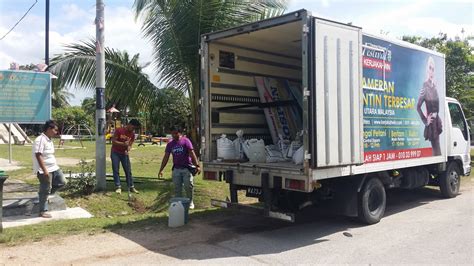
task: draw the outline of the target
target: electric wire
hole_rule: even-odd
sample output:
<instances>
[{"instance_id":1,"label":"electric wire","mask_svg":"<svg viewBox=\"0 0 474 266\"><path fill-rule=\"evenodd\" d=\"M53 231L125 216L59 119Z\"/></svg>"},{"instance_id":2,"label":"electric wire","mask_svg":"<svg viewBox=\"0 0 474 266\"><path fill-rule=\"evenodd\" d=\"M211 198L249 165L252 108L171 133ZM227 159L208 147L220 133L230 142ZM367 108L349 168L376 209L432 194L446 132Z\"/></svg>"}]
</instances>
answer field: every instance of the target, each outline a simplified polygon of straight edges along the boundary
<instances>
[{"instance_id":1,"label":"electric wire","mask_svg":"<svg viewBox=\"0 0 474 266\"><path fill-rule=\"evenodd\" d=\"M32 5L25 13L14 25L8 32L3 35L4 36L0 38L0 41L4 39L12 30L13 32L13 30L26 16L33 7L37 4L38 0L35 0L35 4L34 2Z\"/></svg>"}]
</instances>

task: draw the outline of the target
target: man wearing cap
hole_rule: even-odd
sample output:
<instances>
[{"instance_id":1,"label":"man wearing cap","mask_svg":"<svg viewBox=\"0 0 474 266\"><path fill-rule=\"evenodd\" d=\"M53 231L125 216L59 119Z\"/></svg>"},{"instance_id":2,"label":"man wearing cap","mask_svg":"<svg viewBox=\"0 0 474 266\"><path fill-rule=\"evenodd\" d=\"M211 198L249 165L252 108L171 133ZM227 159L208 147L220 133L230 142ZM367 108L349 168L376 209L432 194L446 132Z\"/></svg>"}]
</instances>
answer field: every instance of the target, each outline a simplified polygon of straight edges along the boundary
<instances>
[{"instance_id":1,"label":"man wearing cap","mask_svg":"<svg viewBox=\"0 0 474 266\"><path fill-rule=\"evenodd\" d=\"M181 129L176 128L171 132L172 136L172 140L167 144L161 166L158 175L161 179L163 175L163 170L166 166L171 153L173 157L172 179L175 187L175 197L181 197L183 184L186 192L186 196L190 199L190 209L194 209L193 196L193 175L189 169L195 166L197 170L196 174L200 174L200 167L191 142L187 137L181 135Z\"/></svg>"}]
</instances>

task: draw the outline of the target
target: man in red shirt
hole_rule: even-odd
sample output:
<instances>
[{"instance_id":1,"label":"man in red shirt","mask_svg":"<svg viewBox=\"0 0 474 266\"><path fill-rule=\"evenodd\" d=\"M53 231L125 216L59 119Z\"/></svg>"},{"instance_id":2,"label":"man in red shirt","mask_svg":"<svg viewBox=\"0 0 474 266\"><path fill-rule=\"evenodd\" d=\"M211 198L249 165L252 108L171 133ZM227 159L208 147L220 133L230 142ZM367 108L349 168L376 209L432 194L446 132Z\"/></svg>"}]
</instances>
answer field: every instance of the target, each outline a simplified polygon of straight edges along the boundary
<instances>
[{"instance_id":1,"label":"man in red shirt","mask_svg":"<svg viewBox=\"0 0 474 266\"><path fill-rule=\"evenodd\" d=\"M125 173L127 184L130 191L136 193L140 193L134 188L133 178L131 172L131 166L129 156L129 152L133 143L135 139L135 129L140 129L140 122L136 119L131 119L127 124L125 128L120 128L116 129L112 138L111 158L112 164L113 175L114 181L116 188L115 192L119 194L121 193L121 186L119 172L119 166L121 162L123 169Z\"/></svg>"}]
</instances>

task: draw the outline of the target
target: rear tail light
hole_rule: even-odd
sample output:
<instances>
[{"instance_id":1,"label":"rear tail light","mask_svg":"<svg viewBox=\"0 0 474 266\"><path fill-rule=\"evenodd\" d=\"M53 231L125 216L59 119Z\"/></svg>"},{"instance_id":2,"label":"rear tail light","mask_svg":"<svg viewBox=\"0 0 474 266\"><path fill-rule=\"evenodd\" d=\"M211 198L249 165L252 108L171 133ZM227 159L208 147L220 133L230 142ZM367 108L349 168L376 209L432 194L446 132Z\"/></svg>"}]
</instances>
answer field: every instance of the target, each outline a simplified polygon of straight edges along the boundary
<instances>
[{"instance_id":1,"label":"rear tail light","mask_svg":"<svg viewBox=\"0 0 474 266\"><path fill-rule=\"evenodd\" d=\"M217 172L209 171L204 171L203 179L206 180L218 180L218 174Z\"/></svg>"},{"instance_id":2,"label":"rear tail light","mask_svg":"<svg viewBox=\"0 0 474 266\"><path fill-rule=\"evenodd\" d=\"M305 190L305 181L303 180L285 179L285 188L296 190L306 191Z\"/></svg>"}]
</instances>

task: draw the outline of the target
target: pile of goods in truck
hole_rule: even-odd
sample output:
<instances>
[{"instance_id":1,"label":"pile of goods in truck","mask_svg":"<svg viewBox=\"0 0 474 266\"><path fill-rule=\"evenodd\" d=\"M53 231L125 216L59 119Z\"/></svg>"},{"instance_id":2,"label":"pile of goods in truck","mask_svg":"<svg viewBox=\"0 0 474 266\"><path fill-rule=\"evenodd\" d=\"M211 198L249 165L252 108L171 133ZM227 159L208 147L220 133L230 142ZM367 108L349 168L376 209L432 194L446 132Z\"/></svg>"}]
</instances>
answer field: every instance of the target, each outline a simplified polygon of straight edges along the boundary
<instances>
[{"instance_id":1,"label":"pile of goods in truck","mask_svg":"<svg viewBox=\"0 0 474 266\"><path fill-rule=\"evenodd\" d=\"M257 76L255 79L261 103L275 103L275 105L270 107L265 107L264 111L267 122L272 138L274 144L277 144L281 135L283 139L290 140L295 140L297 132L301 130L302 126L302 103L300 98L302 98L299 84L289 82L288 80Z\"/></svg>"},{"instance_id":2,"label":"pile of goods in truck","mask_svg":"<svg viewBox=\"0 0 474 266\"><path fill-rule=\"evenodd\" d=\"M244 140L243 135L243 131L240 130L236 132L237 138L232 141L223 133L217 141L217 153L218 161L232 161L262 163L272 163L292 161L296 164L303 164L303 147L301 141L298 140L292 141L280 139L277 145L271 144L266 146L263 139L252 139Z\"/></svg>"},{"instance_id":3,"label":"pile of goods in truck","mask_svg":"<svg viewBox=\"0 0 474 266\"><path fill-rule=\"evenodd\" d=\"M296 164L302 164L303 160L303 151L300 132L302 127L302 94L300 84L286 80L260 76L256 76L255 81L261 103L266 104L263 108L265 116L273 143L266 146L263 139L252 139L244 140L243 131L239 130L236 132L237 138L232 141L223 133L217 141L217 160L262 163L275 163L279 162L292 161Z\"/></svg>"}]
</instances>

